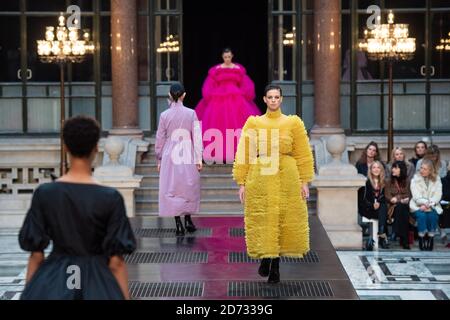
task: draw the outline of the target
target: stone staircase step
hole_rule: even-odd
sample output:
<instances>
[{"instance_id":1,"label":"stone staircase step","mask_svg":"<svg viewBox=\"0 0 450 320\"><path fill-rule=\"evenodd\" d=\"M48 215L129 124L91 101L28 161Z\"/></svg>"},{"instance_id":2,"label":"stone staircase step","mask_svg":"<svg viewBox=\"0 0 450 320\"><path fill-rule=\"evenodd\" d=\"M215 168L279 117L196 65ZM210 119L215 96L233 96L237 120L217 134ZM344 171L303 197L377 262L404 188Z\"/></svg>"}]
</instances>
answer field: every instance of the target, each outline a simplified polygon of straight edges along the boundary
<instances>
[{"instance_id":1,"label":"stone staircase step","mask_svg":"<svg viewBox=\"0 0 450 320\"><path fill-rule=\"evenodd\" d=\"M222 186L235 187L236 183L232 179L230 174L209 174L201 174L201 186L213 186L218 185ZM143 179L141 185L142 187L159 186L159 174L155 173L147 174L143 175Z\"/></svg>"},{"instance_id":2,"label":"stone staircase step","mask_svg":"<svg viewBox=\"0 0 450 320\"><path fill-rule=\"evenodd\" d=\"M228 197L230 198L201 199L200 206L202 210L207 211L213 210L230 211L238 211L242 209L242 205L237 197ZM158 211L159 204L157 199L150 199L152 200L144 199L136 199L136 210L140 210L154 212Z\"/></svg>"},{"instance_id":3,"label":"stone staircase step","mask_svg":"<svg viewBox=\"0 0 450 320\"><path fill-rule=\"evenodd\" d=\"M229 215L242 216L243 214L243 210L234 211L214 210L208 210L206 211L201 208L199 213L197 214L200 215L222 215L231 216ZM156 211L137 210L136 212L136 216L140 217L149 216L157 216L160 214Z\"/></svg>"},{"instance_id":4,"label":"stone staircase step","mask_svg":"<svg viewBox=\"0 0 450 320\"><path fill-rule=\"evenodd\" d=\"M243 214L243 209L235 211L231 210L228 211L212 209L210 210L205 210L201 207L200 210L199 215L237 215L242 216ZM136 210L136 215L139 216L158 216L158 211L140 210ZM316 213L315 209L309 209L308 211L309 215L316 215Z\"/></svg>"},{"instance_id":5,"label":"stone staircase step","mask_svg":"<svg viewBox=\"0 0 450 320\"><path fill-rule=\"evenodd\" d=\"M236 200L238 197L238 188L234 187L210 186L206 187L201 187L201 198L206 200L211 199ZM158 199L159 193L159 188L154 186L150 187L142 187L136 190L135 195L135 200L154 200ZM315 206L316 200L316 195L311 194L309 200L308 205L314 204Z\"/></svg>"},{"instance_id":6,"label":"stone staircase step","mask_svg":"<svg viewBox=\"0 0 450 320\"><path fill-rule=\"evenodd\" d=\"M204 163L201 173L202 175L207 174L230 174L231 176L232 170L232 165L205 165ZM152 163L143 163L136 165L135 172L138 175L142 175L154 173L157 173L157 166L156 162Z\"/></svg>"},{"instance_id":7,"label":"stone staircase step","mask_svg":"<svg viewBox=\"0 0 450 320\"><path fill-rule=\"evenodd\" d=\"M225 197L223 198L230 197L238 197L238 190L239 190L237 186L231 187L225 186L225 187L218 185L216 186L203 186L201 189L201 197L204 198L217 197L215 198ZM150 187L142 187L136 190L135 195L137 199L146 198L150 199L154 198L158 198L159 191L159 187L152 186Z\"/></svg>"},{"instance_id":8,"label":"stone staircase step","mask_svg":"<svg viewBox=\"0 0 450 320\"><path fill-rule=\"evenodd\" d=\"M200 215L243 215L243 207L238 198L238 187L232 178L232 164L218 164L210 165L204 164L201 174L201 196ZM136 174L144 176L140 187L135 191L136 216L153 216L158 215L159 174L157 171L155 154L154 149L154 139L150 139L151 144L149 148L149 152L144 155L136 166ZM308 203L308 211L310 215L316 215L316 201L317 195L315 187L310 189L311 194Z\"/></svg>"},{"instance_id":9,"label":"stone staircase step","mask_svg":"<svg viewBox=\"0 0 450 320\"><path fill-rule=\"evenodd\" d=\"M201 210L206 212L219 210L224 212L233 211L239 211L244 209L242 205L237 197L227 197L225 198L215 198L201 199L200 204ZM158 198L148 199L142 198L135 201L137 211L142 211L157 212L159 207ZM308 210L315 209L315 202L308 202Z\"/></svg>"}]
</instances>

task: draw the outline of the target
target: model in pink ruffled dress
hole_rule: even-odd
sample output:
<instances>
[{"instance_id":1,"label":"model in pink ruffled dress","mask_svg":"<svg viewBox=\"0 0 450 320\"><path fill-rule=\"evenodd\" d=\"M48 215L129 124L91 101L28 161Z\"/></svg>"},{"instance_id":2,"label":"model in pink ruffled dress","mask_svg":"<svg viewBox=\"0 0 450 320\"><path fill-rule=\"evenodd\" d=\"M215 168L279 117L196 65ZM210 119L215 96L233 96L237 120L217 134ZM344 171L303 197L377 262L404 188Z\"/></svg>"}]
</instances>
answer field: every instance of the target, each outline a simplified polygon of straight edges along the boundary
<instances>
[{"instance_id":1,"label":"model in pink ruffled dress","mask_svg":"<svg viewBox=\"0 0 450 320\"><path fill-rule=\"evenodd\" d=\"M260 115L261 112L253 101L255 97L255 90L253 81L249 78L244 67L242 65L232 62L233 55L230 49L224 49L222 56L225 63L212 67L209 71L202 89L203 99L200 101L195 110L200 121L201 119L204 146L203 159L209 163L233 163L238 142L240 137L240 132L248 117L252 115Z\"/></svg>"}]
</instances>

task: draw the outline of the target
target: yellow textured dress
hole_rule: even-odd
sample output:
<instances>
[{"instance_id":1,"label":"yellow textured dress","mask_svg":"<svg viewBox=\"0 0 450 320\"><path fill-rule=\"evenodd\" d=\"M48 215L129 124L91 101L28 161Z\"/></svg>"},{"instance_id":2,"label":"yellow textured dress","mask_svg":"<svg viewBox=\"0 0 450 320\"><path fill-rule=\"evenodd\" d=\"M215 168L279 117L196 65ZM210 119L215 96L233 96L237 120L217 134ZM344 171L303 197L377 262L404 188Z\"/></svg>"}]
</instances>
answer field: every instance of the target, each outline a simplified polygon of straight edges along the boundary
<instances>
[{"instance_id":1,"label":"yellow textured dress","mask_svg":"<svg viewBox=\"0 0 450 320\"><path fill-rule=\"evenodd\" d=\"M253 258L273 258L282 256L297 257L303 257L309 250L309 230L307 206L306 202L301 195L301 185L305 182L311 182L314 177L314 165L308 137L302 120L297 116L289 116L282 114L280 110L272 113L269 109L266 114L258 117L252 116L248 118L242 132L237 151L233 171L233 178L240 185L245 185L245 195L244 214L246 242L248 255Z\"/></svg>"}]
</instances>

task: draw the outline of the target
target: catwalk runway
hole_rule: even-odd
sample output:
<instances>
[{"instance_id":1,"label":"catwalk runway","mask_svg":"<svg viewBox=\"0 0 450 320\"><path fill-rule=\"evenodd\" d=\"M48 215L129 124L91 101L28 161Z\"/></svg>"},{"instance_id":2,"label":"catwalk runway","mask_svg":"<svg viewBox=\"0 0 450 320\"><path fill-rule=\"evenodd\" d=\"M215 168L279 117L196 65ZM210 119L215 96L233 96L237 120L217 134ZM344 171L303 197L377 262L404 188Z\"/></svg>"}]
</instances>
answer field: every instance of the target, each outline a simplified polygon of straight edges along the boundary
<instances>
[{"instance_id":1,"label":"catwalk runway","mask_svg":"<svg viewBox=\"0 0 450 320\"><path fill-rule=\"evenodd\" d=\"M348 277L317 216L310 216L311 238L311 252L302 259L282 258L280 269L281 283L275 285L266 283L267 279L260 277L257 273L259 261L251 259L246 255L243 222L243 217L194 217L193 219L198 229L194 234L188 234L184 237L175 237L174 219L150 217L132 219L132 223L138 242L138 250L127 258L132 299L290 299L359 299Z\"/></svg>"}]
</instances>

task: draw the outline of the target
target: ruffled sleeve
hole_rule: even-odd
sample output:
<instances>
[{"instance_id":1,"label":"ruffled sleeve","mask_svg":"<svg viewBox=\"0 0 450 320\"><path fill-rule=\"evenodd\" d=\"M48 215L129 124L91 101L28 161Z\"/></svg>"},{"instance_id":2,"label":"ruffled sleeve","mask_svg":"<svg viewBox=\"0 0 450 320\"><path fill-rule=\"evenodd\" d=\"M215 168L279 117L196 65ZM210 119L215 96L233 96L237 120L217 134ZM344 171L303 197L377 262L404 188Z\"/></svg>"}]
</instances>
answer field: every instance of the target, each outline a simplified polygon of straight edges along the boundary
<instances>
[{"instance_id":1,"label":"ruffled sleeve","mask_svg":"<svg viewBox=\"0 0 450 320\"><path fill-rule=\"evenodd\" d=\"M21 248L26 251L35 252L41 252L45 250L49 243L50 239L49 235L47 234L45 221L40 198L40 190L41 189L37 188L33 195L30 209L28 211L19 234L19 243Z\"/></svg>"},{"instance_id":2,"label":"ruffled sleeve","mask_svg":"<svg viewBox=\"0 0 450 320\"><path fill-rule=\"evenodd\" d=\"M294 120L294 125L292 130L293 136L293 156L296 161L300 179L302 183L306 183L311 182L314 178L314 164L313 157L306 130L303 121L297 116L293 116Z\"/></svg>"},{"instance_id":3,"label":"ruffled sleeve","mask_svg":"<svg viewBox=\"0 0 450 320\"><path fill-rule=\"evenodd\" d=\"M245 184L250 166L255 160L257 156L257 146L256 139L257 137L255 121L256 117L251 115L247 120L242 130L241 136L238 145L234 163L233 168L233 178L238 185L245 185Z\"/></svg>"},{"instance_id":4,"label":"ruffled sleeve","mask_svg":"<svg viewBox=\"0 0 450 320\"><path fill-rule=\"evenodd\" d=\"M204 99L209 100L214 94L215 88L217 87L217 83L215 79L214 78L215 68L217 67L214 67L209 70L209 71L206 79L202 87L202 94Z\"/></svg>"},{"instance_id":5,"label":"ruffled sleeve","mask_svg":"<svg viewBox=\"0 0 450 320\"><path fill-rule=\"evenodd\" d=\"M109 256L128 254L133 252L136 248L136 241L126 213L123 197L117 192L113 207L112 207L107 227L106 235L104 239L102 247L104 252Z\"/></svg>"},{"instance_id":6,"label":"ruffled sleeve","mask_svg":"<svg viewBox=\"0 0 450 320\"><path fill-rule=\"evenodd\" d=\"M251 101L255 100L255 88L254 83L247 74L245 69L243 66L239 65L239 66L242 70L243 74L241 81L239 85L240 88L242 93L246 100Z\"/></svg>"}]
</instances>

